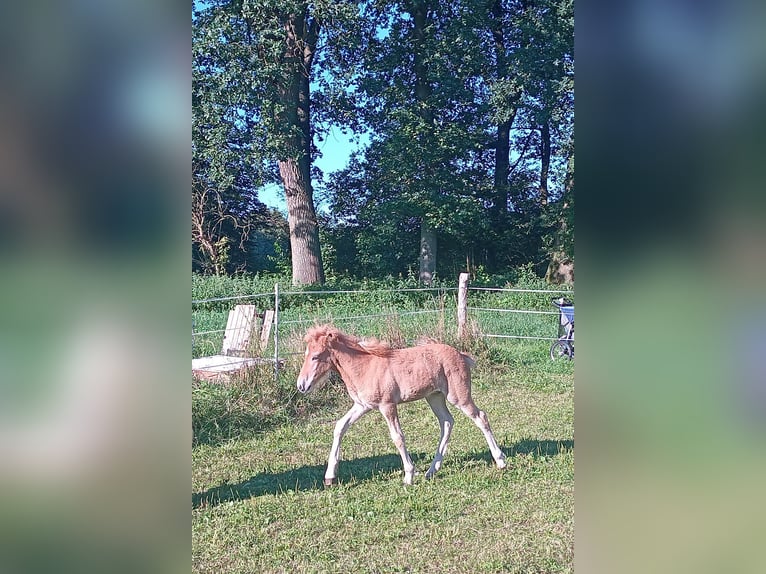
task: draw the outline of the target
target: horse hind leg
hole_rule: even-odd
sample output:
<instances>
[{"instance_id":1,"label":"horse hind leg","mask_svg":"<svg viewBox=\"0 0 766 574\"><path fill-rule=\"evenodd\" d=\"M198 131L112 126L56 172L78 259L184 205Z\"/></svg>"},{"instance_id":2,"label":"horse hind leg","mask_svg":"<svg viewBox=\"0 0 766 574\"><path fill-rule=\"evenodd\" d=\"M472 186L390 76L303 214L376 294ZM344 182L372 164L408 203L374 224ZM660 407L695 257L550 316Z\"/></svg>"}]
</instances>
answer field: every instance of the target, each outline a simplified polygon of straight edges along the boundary
<instances>
[{"instance_id":1,"label":"horse hind leg","mask_svg":"<svg viewBox=\"0 0 766 574\"><path fill-rule=\"evenodd\" d=\"M445 395L439 392L426 397L427 402L438 419L441 433L436 453L433 461L425 476L426 480L432 478L440 468L444 457L446 453L447 446L454 423L454 420L446 405Z\"/></svg>"},{"instance_id":2,"label":"horse hind leg","mask_svg":"<svg viewBox=\"0 0 766 574\"><path fill-rule=\"evenodd\" d=\"M486 413L478 408L470 397L461 404L456 405L470 418L483 433L487 442L493 458L498 468L502 469L506 467L505 456L503 452L498 445L492 432Z\"/></svg>"}]
</instances>

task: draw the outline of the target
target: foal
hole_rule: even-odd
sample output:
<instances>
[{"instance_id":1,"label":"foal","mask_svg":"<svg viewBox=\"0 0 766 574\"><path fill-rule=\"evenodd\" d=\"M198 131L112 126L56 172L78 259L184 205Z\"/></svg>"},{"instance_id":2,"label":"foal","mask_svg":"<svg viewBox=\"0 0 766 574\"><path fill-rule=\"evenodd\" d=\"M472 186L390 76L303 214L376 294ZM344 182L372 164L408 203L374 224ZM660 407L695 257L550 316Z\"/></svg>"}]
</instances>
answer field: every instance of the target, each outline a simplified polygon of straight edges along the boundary
<instances>
[{"instance_id":1,"label":"foal","mask_svg":"<svg viewBox=\"0 0 766 574\"><path fill-rule=\"evenodd\" d=\"M328 486L336 483L341 441L350 426L371 409L378 409L386 420L391 437L402 458L405 484L412 485L415 469L406 448L397 413L397 404L425 398L439 421L441 434L435 457L426 474L427 479L432 478L442 465L454 420L446 405L447 400L464 412L483 432L497 466L502 469L506 466L505 457L494 438L486 414L477 408L471 397L470 369L475 363L472 358L447 345L436 343L430 343L403 349L392 349L383 343L360 341L328 325L311 328L304 339L307 344L304 363L297 381L297 390L306 393L324 384L334 369L339 373L354 404L351 408L336 424L324 482Z\"/></svg>"}]
</instances>

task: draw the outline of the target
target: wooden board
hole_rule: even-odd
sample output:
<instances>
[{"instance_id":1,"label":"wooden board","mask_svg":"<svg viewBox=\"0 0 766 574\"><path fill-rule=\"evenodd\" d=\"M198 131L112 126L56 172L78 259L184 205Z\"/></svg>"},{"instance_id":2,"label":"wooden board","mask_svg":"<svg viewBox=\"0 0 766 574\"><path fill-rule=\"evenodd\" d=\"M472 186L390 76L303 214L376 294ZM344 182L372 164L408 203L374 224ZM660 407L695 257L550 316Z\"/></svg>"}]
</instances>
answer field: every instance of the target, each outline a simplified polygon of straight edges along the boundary
<instances>
[{"instance_id":1,"label":"wooden board","mask_svg":"<svg viewBox=\"0 0 766 574\"><path fill-rule=\"evenodd\" d=\"M205 357L192 360L192 377L201 380L221 383L230 381L231 376L243 373L247 370L257 365L273 364L273 360L259 357L250 358L246 358L218 355ZM284 365L284 359L279 359L280 366Z\"/></svg>"},{"instance_id":2,"label":"wooden board","mask_svg":"<svg viewBox=\"0 0 766 574\"><path fill-rule=\"evenodd\" d=\"M271 332L272 325L274 320L274 310L266 310L264 314L263 325L261 332L260 339L260 350L262 351L267 348Z\"/></svg>"},{"instance_id":3,"label":"wooden board","mask_svg":"<svg viewBox=\"0 0 766 574\"><path fill-rule=\"evenodd\" d=\"M262 316L257 313L256 305L238 305L229 312L222 347L222 353L218 355L203 357L192 360L192 374L195 379L216 382L228 382L231 376L242 372L248 368L261 364L273 364L273 359L252 356L267 348L274 319L274 310L267 310ZM284 359L279 359L279 364L284 365ZM259 336L255 335L259 329Z\"/></svg>"},{"instance_id":4,"label":"wooden board","mask_svg":"<svg viewBox=\"0 0 766 574\"><path fill-rule=\"evenodd\" d=\"M251 342L254 331L258 323L257 318L257 311L255 305L238 305L229 313L222 346L222 354L229 356L246 356L252 352Z\"/></svg>"}]
</instances>

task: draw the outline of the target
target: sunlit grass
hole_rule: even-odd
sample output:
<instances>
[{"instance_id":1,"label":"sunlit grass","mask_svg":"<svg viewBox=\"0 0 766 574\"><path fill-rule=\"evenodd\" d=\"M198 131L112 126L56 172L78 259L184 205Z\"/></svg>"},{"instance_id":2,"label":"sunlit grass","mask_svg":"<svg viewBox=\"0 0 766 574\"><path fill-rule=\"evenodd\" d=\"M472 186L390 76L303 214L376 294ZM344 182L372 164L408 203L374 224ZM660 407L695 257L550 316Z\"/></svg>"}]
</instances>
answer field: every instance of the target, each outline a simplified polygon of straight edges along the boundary
<instances>
[{"instance_id":1,"label":"sunlit grass","mask_svg":"<svg viewBox=\"0 0 766 574\"><path fill-rule=\"evenodd\" d=\"M193 390L192 570L199 573L324 572L572 572L573 566L574 437L573 430L574 362L549 360L549 341L473 338L457 341L455 293L374 293L316 296L290 295L280 313L280 354L286 361L276 382L269 364L224 384L195 383ZM402 485L402 464L380 413L370 412L351 428L344 439L337 487L326 489L322 484L334 423L351 405L341 381L336 376L325 388L305 397L294 388L302 356L302 337L309 324L328 321L355 335L372 336L404 345L425 334L458 345L477 359L473 380L473 399L486 411L496 437L507 456L508 467L502 472L494 466L482 433L454 407L455 426L443 467L433 481L423 478L435 451L439 435L437 421L424 401L402 405L399 412L408 447L419 472L412 487ZM481 332L557 336L557 318L553 315L522 315L486 312L470 314ZM472 292L470 305L553 310L545 294L497 294ZM230 302L193 311L196 331L224 329ZM194 356L219 352L223 333L195 337ZM257 300L260 309L268 307L269 299ZM210 292L226 294L216 283ZM425 310L431 312L405 315L397 313Z\"/></svg>"},{"instance_id":2,"label":"sunlit grass","mask_svg":"<svg viewBox=\"0 0 766 574\"><path fill-rule=\"evenodd\" d=\"M492 365L479 370L474 385L474 400L487 412L497 439L509 458L506 471L495 469L482 434L469 420L453 409L456 423L445 462L435 480L426 482L423 476L439 440L436 421L424 401L401 406L400 415L408 445L419 472L413 487L402 486L401 462L391 442L383 418L375 411L362 418L345 436L338 488L323 489L322 480L334 422L351 403L341 395L334 407L318 408L313 415L266 429L252 437L195 447L193 455L193 567L195 572L571 572L573 560L573 508L574 468L572 363L540 370L538 380L530 381L521 357L506 353L519 367ZM528 370L546 365L543 359L531 359ZM336 383L327 392L344 393Z\"/></svg>"}]
</instances>

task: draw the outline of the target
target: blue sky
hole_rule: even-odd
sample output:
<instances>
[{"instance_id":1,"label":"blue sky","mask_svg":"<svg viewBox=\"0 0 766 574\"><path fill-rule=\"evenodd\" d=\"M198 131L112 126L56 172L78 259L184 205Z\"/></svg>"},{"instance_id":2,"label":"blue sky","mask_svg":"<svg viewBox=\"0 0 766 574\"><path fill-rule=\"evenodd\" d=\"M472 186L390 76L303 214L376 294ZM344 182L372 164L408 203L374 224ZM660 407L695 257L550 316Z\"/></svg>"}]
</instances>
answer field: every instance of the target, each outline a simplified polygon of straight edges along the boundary
<instances>
[{"instance_id":1,"label":"blue sky","mask_svg":"<svg viewBox=\"0 0 766 574\"><path fill-rule=\"evenodd\" d=\"M352 153L356 150L367 145L369 139L367 135L362 135L358 144L351 141L351 134L343 134L338 127L332 127L326 138L317 144L322 153L320 158L315 159L314 164L322 170L325 174L345 168ZM268 206L279 209L283 214L288 215L282 185L270 184L259 190L259 199ZM316 207L321 211L327 209L327 205L320 204Z\"/></svg>"}]
</instances>

